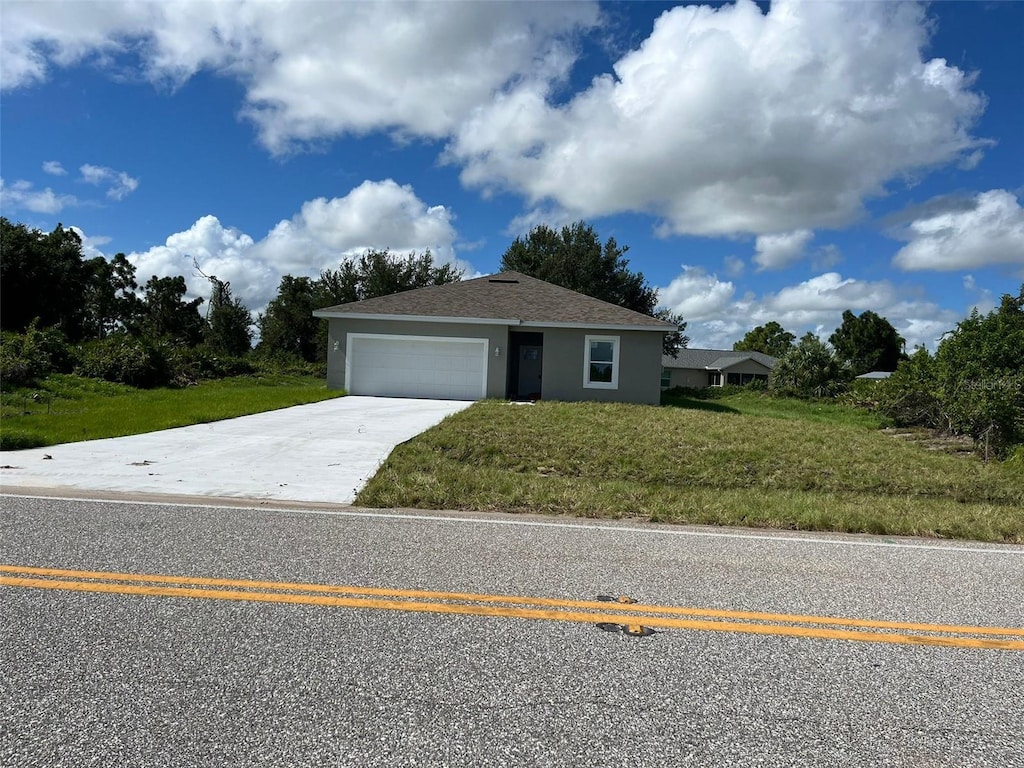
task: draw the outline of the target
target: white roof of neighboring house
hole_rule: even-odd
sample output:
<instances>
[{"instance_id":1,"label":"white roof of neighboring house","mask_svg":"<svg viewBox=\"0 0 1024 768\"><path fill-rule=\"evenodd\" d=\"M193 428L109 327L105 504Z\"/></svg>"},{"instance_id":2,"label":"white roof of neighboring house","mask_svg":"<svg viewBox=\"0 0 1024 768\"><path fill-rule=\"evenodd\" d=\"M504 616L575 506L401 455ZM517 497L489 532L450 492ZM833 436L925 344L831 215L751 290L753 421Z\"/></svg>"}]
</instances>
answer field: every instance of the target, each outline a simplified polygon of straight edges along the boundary
<instances>
[{"instance_id":1,"label":"white roof of neighboring house","mask_svg":"<svg viewBox=\"0 0 1024 768\"><path fill-rule=\"evenodd\" d=\"M873 371L855 377L858 379L865 379L878 380L890 378L892 372L884 371Z\"/></svg>"}]
</instances>

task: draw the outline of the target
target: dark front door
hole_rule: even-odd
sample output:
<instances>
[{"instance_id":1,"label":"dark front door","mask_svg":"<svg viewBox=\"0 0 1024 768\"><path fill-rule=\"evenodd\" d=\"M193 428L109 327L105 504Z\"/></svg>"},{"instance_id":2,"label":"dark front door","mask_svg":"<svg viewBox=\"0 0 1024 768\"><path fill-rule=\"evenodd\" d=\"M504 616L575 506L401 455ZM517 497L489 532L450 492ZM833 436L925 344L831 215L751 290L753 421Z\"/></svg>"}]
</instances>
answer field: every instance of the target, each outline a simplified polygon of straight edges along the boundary
<instances>
[{"instance_id":1,"label":"dark front door","mask_svg":"<svg viewBox=\"0 0 1024 768\"><path fill-rule=\"evenodd\" d=\"M511 399L522 400L536 400L541 398L543 371L543 333L523 333L511 332L510 337L508 384L508 395Z\"/></svg>"},{"instance_id":2,"label":"dark front door","mask_svg":"<svg viewBox=\"0 0 1024 768\"><path fill-rule=\"evenodd\" d=\"M519 348L519 367L517 391L521 399L529 399L533 400L540 399L541 393L542 369L542 346L524 345Z\"/></svg>"}]
</instances>

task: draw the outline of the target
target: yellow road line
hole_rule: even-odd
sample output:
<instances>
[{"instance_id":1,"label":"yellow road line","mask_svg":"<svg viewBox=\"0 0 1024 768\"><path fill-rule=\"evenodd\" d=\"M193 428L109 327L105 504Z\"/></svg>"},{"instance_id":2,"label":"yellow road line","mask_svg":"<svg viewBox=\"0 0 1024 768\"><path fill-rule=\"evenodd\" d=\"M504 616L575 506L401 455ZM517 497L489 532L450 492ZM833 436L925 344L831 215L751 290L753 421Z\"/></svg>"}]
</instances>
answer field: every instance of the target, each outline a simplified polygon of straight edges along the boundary
<instances>
[{"instance_id":1,"label":"yellow road line","mask_svg":"<svg viewBox=\"0 0 1024 768\"><path fill-rule=\"evenodd\" d=\"M429 603L405 600L391 600L273 592L256 592L88 581L65 581L11 577L0 577L1 586L99 593L278 603L459 615L514 618L585 623L620 622L624 617L619 613L590 613L478 604ZM1017 641L972 637L933 636L879 633L811 627L696 620L653 616L642 619L645 626L666 629L681 629L885 643L893 644L985 649L1024 650L1024 641Z\"/></svg>"},{"instance_id":2,"label":"yellow road line","mask_svg":"<svg viewBox=\"0 0 1024 768\"><path fill-rule=\"evenodd\" d=\"M90 579L215 587L373 596L418 600L446 600L579 609L596 609L606 613L613 611L623 614L638 613L801 624L818 624L834 626L961 634L1024 636L1024 628L987 627L841 618L818 616L648 605L637 603L630 604L534 597L328 585L264 581L91 571L0 565L0 572L64 578Z\"/></svg>"}]
</instances>

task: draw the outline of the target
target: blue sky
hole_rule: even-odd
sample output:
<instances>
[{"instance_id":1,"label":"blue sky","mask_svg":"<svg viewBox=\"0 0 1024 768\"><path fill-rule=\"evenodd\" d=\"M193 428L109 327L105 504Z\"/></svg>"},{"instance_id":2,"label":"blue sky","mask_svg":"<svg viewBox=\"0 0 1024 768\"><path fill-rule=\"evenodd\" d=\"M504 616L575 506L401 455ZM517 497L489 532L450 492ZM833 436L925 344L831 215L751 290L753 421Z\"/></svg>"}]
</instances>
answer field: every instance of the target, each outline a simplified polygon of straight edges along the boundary
<instances>
[{"instance_id":1,"label":"blue sky","mask_svg":"<svg viewBox=\"0 0 1024 768\"><path fill-rule=\"evenodd\" d=\"M0 207L7 218L49 231L59 222L79 229L90 254L128 253L142 283L151 275L185 275L196 296L207 291L191 262L227 281L254 312L266 306L283 274L315 275L370 247L431 252L474 275L496 271L511 239L541 222L556 226L582 218L629 248L630 265L659 289L662 303L685 315L692 346L728 348L753 326L775 320L798 335L809 329L827 338L846 309L884 314L909 341L931 347L975 306L985 312L1024 281L1024 88L1021 83L1024 2L783 2L756 4L587 3L49 2L9 0L0 7Z\"/></svg>"}]
</instances>

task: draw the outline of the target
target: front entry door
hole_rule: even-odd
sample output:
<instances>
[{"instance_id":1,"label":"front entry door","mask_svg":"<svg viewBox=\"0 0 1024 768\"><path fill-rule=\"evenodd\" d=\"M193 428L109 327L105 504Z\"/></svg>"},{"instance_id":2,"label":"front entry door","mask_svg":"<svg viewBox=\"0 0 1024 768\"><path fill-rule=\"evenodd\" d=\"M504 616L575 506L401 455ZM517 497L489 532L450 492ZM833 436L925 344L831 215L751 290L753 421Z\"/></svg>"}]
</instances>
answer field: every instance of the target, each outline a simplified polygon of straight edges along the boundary
<instances>
[{"instance_id":1,"label":"front entry door","mask_svg":"<svg viewBox=\"0 0 1024 768\"><path fill-rule=\"evenodd\" d=\"M521 345L519 349L517 393L520 399L528 399L533 400L540 399L541 393L543 350L543 346L527 345Z\"/></svg>"}]
</instances>

